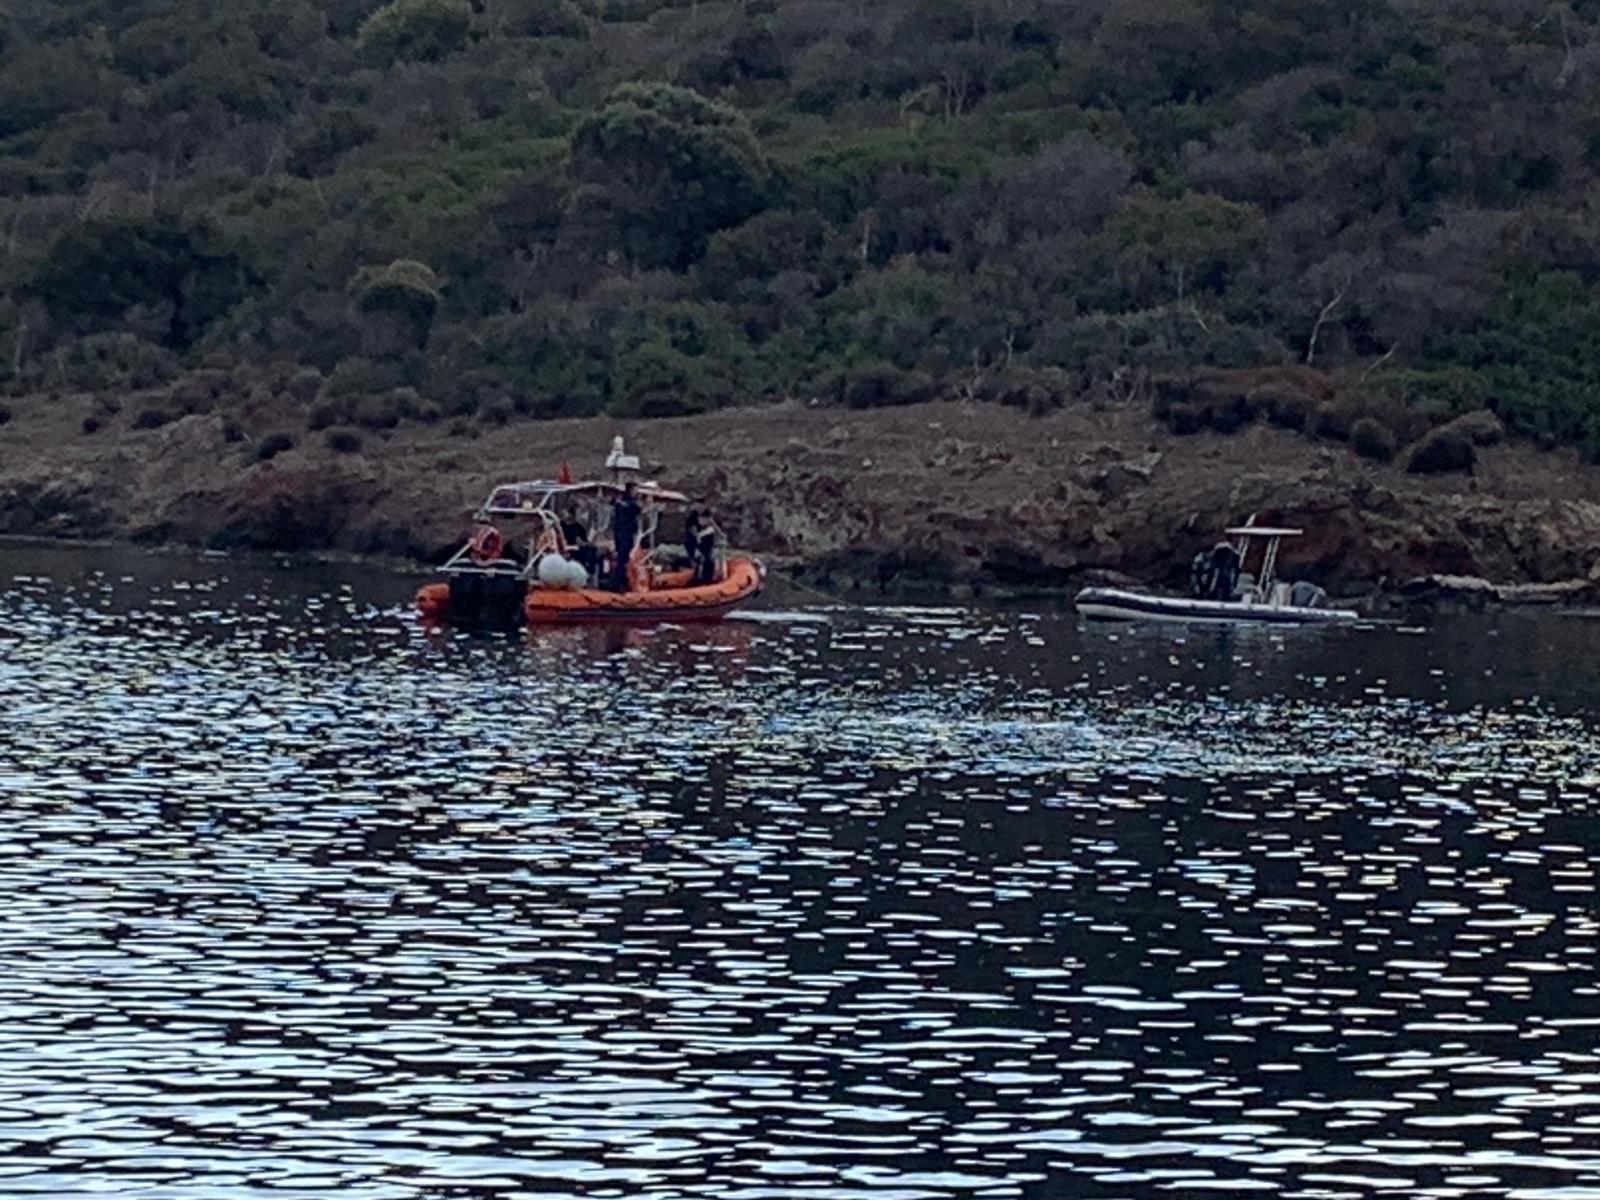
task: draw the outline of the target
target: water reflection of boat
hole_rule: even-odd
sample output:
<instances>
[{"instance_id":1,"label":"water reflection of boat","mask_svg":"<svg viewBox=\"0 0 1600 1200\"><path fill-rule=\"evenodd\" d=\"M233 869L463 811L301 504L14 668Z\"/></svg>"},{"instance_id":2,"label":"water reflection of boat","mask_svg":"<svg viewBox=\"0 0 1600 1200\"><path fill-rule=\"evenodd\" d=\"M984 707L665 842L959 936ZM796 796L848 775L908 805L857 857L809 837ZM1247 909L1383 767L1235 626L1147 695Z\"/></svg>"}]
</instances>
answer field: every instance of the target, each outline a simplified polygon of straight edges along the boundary
<instances>
[{"instance_id":1,"label":"water reflection of boat","mask_svg":"<svg viewBox=\"0 0 1600 1200\"><path fill-rule=\"evenodd\" d=\"M1256 526L1252 523L1225 531L1227 539L1209 551L1196 556L1191 572L1191 596L1179 597L1100 587L1083 589L1076 598L1076 607L1083 616L1100 619L1218 623L1251 622L1292 625L1344 623L1358 619L1358 612L1328 607L1324 590L1310 583L1277 580L1276 571L1279 548L1284 538L1300 536L1300 529ZM1260 570L1254 577L1248 572L1252 549L1261 546Z\"/></svg>"},{"instance_id":2,"label":"water reflection of boat","mask_svg":"<svg viewBox=\"0 0 1600 1200\"><path fill-rule=\"evenodd\" d=\"M415 600L423 617L471 627L510 628L520 625L610 622L708 621L720 619L762 591L765 571L754 557L716 552L697 570L665 535L682 532L690 510L689 497L651 483L624 483L625 476L638 471L638 459L625 454L619 437L607 462L615 477L609 481L572 482L563 468L562 479L502 484L474 514L475 531L441 568L444 579L421 588ZM638 506L637 537L626 564L615 562L615 547L602 538L612 507L629 489Z\"/></svg>"}]
</instances>

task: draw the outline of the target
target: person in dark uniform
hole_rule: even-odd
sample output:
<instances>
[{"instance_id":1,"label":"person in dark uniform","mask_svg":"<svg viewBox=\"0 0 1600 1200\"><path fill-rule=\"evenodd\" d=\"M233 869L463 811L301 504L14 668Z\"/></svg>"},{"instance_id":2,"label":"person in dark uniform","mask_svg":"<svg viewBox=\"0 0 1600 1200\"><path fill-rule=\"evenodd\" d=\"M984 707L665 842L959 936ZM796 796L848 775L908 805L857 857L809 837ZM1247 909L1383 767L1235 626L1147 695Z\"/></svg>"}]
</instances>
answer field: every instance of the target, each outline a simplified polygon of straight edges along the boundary
<instances>
[{"instance_id":1,"label":"person in dark uniform","mask_svg":"<svg viewBox=\"0 0 1600 1200\"><path fill-rule=\"evenodd\" d=\"M697 552L694 560L695 570L694 583L699 584L708 584L716 581L716 541L719 530L708 511L701 519L697 527Z\"/></svg>"},{"instance_id":2,"label":"person in dark uniform","mask_svg":"<svg viewBox=\"0 0 1600 1200\"><path fill-rule=\"evenodd\" d=\"M602 558L599 549L591 543L587 528L575 513L569 513L560 523L561 536L566 548L567 556L582 565L592 580L600 575Z\"/></svg>"},{"instance_id":3,"label":"person in dark uniform","mask_svg":"<svg viewBox=\"0 0 1600 1200\"><path fill-rule=\"evenodd\" d=\"M1222 540L1213 549L1210 556L1211 586L1211 598L1220 601L1234 601L1242 566L1240 554L1231 543Z\"/></svg>"},{"instance_id":4,"label":"person in dark uniform","mask_svg":"<svg viewBox=\"0 0 1600 1200\"><path fill-rule=\"evenodd\" d=\"M683 539L683 546L692 574L698 576L699 539L701 520L699 510L690 510L686 518Z\"/></svg>"},{"instance_id":5,"label":"person in dark uniform","mask_svg":"<svg viewBox=\"0 0 1600 1200\"><path fill-rule=\"evenodd\" d=\"M625 593L628 589L628 564L637 541L641 509L636 497L634 484L630 481L625 485L623 493L612 505L611 530L615 553L612 580L612 590Z\"/></svg>"}]
</instances>

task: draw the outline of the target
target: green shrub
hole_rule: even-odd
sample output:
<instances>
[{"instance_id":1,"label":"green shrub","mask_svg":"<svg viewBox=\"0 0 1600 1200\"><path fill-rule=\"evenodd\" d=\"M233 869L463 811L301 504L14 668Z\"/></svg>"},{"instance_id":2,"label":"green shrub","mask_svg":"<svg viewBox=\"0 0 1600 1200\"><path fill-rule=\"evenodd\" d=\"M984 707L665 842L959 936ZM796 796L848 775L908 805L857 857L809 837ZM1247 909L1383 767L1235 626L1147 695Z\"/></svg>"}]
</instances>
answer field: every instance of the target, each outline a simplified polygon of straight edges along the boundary
<instances>
[{"instance_id":1,"label":"green shrub","mask_svg":"<svg viewBox=\"0 0 1600 1200\"><path fill-rule=\"evenodd\" d=\"M902 369L885 362L868 362L840 372L833 379L832 388L836 401L850 408L861 409L915 404L931 398L933 387L931 379L923 372Z\"/></svg>"},{"instance_id":2,"label":"green shrub","mask_svg":"<svg viewBox=\"0 0 1600 1200\"><path fill-rule=\"evenodd\" d=\"M1477 447L1486 447L1498 444L1503 440L1505 433L1504 426L1495 414L1485 409L1465 413L1451 422L1449 426L1465 434Z\"/></svg>"},{"instance_id":3,"label":"green shrub","mask_svg":"<svg viewBox=\"0 0 1600 1200\"><path fill-rule=\"evenodd\" d=\"M1474 466L1475 454L1472 440L1465 432L1447 424L1426 434L1408 450L1405 463L1407 471L1418 474L1430 474L1456 472L1470 472Z\"/></svg>"},{"instance_id":4,"label":"green shrub","mask_svg":"<svg viewBox=\"0 0 1600 1200\"><path fill-rule=\"evenodd\" d=\"M1434 425L1441 424L1458 415L1488 407L1492 400L1490 387L1480 372L1463 368L1446 368L1435 370L1389 370L1377 374L1371 382L1371 386L1382 390L1425 417Z\"/></svg>"},{"instance_id":5,"label":"green shrub","mask_svg":"<svg viewBox=\"0 0 1600 1200\"><path fill-rule=\"evenodd\" d=\"M1393 435L1373 417L1362 417L1354 422L1350 429L1349 439L1353 450L1362 457L1380 462L1388 462L1393 458L1396 448Z\"/></svg>"},{"instance_id":6,"label":"green shrub","mask_svg":"<svg viewBox=\"0 0 1600 1200\"><path fill-rule=\"evenodd\" d=\"M1347 396L1341 396L1320 403L1316 406L1306 431L1314 436L1337 441L1348 441L1355 423L1363 416L1363 408Z\"/></svg>"},{"instance_id":7,"label":"green shrub","mask_svg":"<svg viewBox=\"0 0 1600 1200\"><path fill-rule=\"evenodd\" d=\"M294 448L296 444L294 437L287 433L279 432L266 435L258 444L256 450L256 460L263 462L269 461L277 456Z\"/></svg>"},{"instance_id":8,"label":"green shrub","mask_svg":"<svg viewBox=\"0 0 1600 1200\"><path fill-rule=\"evenodd\" d=\"M403 420L416 419L422 411L423 406L420 396L413 388L398 388L383 394L363 397L355 405L354 422L367 430L395 429Z\"/></svg>"},{"instance_id":9,"label":"green shrub","mask_svg":"<svg viewBox=\"0 0 1600 1200\"><path fill-rule=\"evenodd\" d=\"M1204 408L1190 401L1181 401L1165 406L1159 417L1173 433L1182 436L1188 436L1197 434L1209 428L1209 415Z\"/></svg>"},{"instance_id":10,"label":"green shrub","mask_svg":"<svg viewBox=\"0 0 1600 1200\"><path fill-rule=\"evenodd\" d=\"M660 418L690 415L723 406L732 394L731 368L737 350L724 339L725 329L697 309L685 306L661 308L651 311L652 327L648 338L619 356L611 369L615 398L606 410L620 416Z\"/></svg>"},{"instance_id":11,"label":"green shrub","mask_svg":"<svg viewBox=\"0 0 1600 1200\"><path fill-rule=\"evenodd\" d=\"M978 392L979 398L1022 410L1034 416L1040 416L1059 409L1082 394L1084 390L1082 381L1070 372L1051 368L1039 369L1012 368L994 374L983 381Z\"/></svg>"},{"instance_id":12,"label":"green shrub","mask_svg":"<svg viewBox=\"0 0 1600 1200\"><path fill-rule=\"evenodd\" d=\"M392 362L381 363L362 357L342 359L334 368L323 386L322 393L325 398L354 397L387 391L401 384L403 370L400 364Z\"/></svg>"},{"instance_id":13,"label":"green shrub","mask_svg":"<svg viewBox=\"0 0 1600 1200\"><path fill-rule=\"evenodd\" d=\"M200 370L191 372L178 380L171 389L170 398L176 409L183 414L209 412L223 395L231 382L227 373L214 370Z\"/></svg>"},{"instance_id":14,"label":"green shrub","mask_svg":"<svg viewBox=\"0 0 1600 1200\"><path fill-rule=\"evenodd\" d=\"M1107 225L1106 238L1129 262L1158 264L1161 276L1171 276L1173 288L1180 270L1196 291L1213 285L1256 255L1267 236L1268 224L1262 211L1254 205L1234 202L1217 195L1196 191L1170 196L1153 189L1135 188L1122 196ZM1158 290L1169 297L1173 291L1164 277ZM1158 286L1153 278L1149 286Z\"/></svg>"},{"instance_id":15,"label":"green shrub","mask_svg":"<svg viewBox=\"0 0 1600 1200\"><path fill-rule=\"evenodd\" d=\"M62 347L57 357L61 370L62 382L71 387L88 391L123 390L141 390L167 383L178 374L177 358L163 348L129 333L101 333L73 340Z\"/></svg>"},{"instance_id":16,"label":"green shrub","mask_svg":"<svg viewBox=\"0 0 1600 1200\"><path fill-rule=\"evenodd\" d=\"M349 419L351 405L347 399L323 401L313 406L307 416L307 427L312 432L319 432Z\"/></svg>"},{"instance_id":17,"label":"green shrub","mask_svg":"<svg viewBox=\"0 0 1600 1200\"><path fill-rule=\"evenodd\" d=\"M243 299L257 279L239 254L228 248L211 228L160 214L154 217L85 222L70 226L53 242L28 283L28 291L46 305L58 326L78 332L132 336L117 328L137 309L153 313L165 309L163 346L181 352L194 345L206 330Z\"/></svg>"},{"instance_id":18,"label":"green shrub","mask_svg":"<svg viewBox=\"0 0 1600 1200\"><path fill-rule=\"evenodd\" d=\"M8 407L0 406L0 426L8 424L11 420L13 415L11 410Z\"/></svg>"},{"instance_id":19,"label":"green shrub","mask_svg":"<svg viewBox=\"0 0 1600 1200\"><path fill-rule=\"evenodd\" d=\"M1455 351L1476 364L1494 399L1494 408L1510 433L1531 438L1541 445L1574 444L1587 448L1600 445L1600 301L1590 283L1576 271L1544 269L1536 260L1520 262L1473 337ZM1564 250L1549 257L1565 258Z\"/></svg>"},{"instance_id":20,"label":"green shrub","mask_svg":"<svg viewBox=\"0 0 1600 1200\"><path fill-rule=\"evenodd\" d=\"M325 172L336 165L340 155L374 140L378 128L366 115L354 109L336 108L322 114L312 128L298 137L290 144L286 167L292 174L308 178Z\"/></svg>"},{"instance_id":21,"label":"green shrub","mask_svg":"<svg viewBox=\"0 0 1600 1200\"><path fill-rule=\"evenodd\" d=\"M362 448L362 440L356 432L350 429L338 428L329 431L325 439L327 447L336 453L343 454L359 453Z\"/></svg>"},{"instance_id":22,"label":"green shrub","mask_svg":"<svg viewBox=\"0 0 1600 1200\"><path fill-rule=\"evenodd\" d=\"M308 404L315 400L321 391L325 382L321 373L314 368L301 368L293 373L287 382L285 390L296 402Z\"/></svg>"},{"instance_id":23,"label":"green shrub","mask_svg":"<svg viewBox=\"0 0 1600 1200\"><path fill-rule=\"evenodd\" d=\"M432 320L440 301L440 283L434 272L425 264L414 260L398 259L383 267L365 267L353 277L350 285L362 312L384 311L397 313L415 322L425 323Z\"/></svg>"},{"instance_id":24,"label":"green shrub","mask_svg":"<svg viewBox=\"0 0 1600 1200\"><path fill-rule=\"evenodd\" d=\"M507 29L525 37L549 37L582 38L587 32L584 12L571 0L503 0L496 10Z\"/></svg>"},{"instance_id":25,"label":"green shrub","mask_svg":"<svg viewBox=\"0 0 1600 1200\"><path fill-rule=\"evenodd\" d=\"M1252 421L1255 415L1247 394L1234 391L1224 393L1220 391L1212 394L1203 394L1197 401L1208 425L1214 431L1225 434L1234 433Z\"/></svg>"},{"instance_id":26,"label":"green shrub","mask_svg":"<svg viewBox=\"0 0 1600 1200\"><path fill-rule=\"evenodd\" d=\"M1227 434L1235 432L1253 420L1259 410L1257 389L1248 387L1248 372L1196 372L1155 377L1152 410L1156 418L1177 434L1190 435L1206 430Z\"/></svg>"},{"instance_id":27,"label":"green shrub","mask_svg":"<svg viewBox=\"0 0 1600 1200\"><path fill-rule=\"evenodd\" d=\"M400 60L435 62L465 46L472 20L471 0L394 0L374 13L362 24L358 37L363 48L384 63Z\"/></svg>"},{"instance_id":28,"label":"green shrub","mask_svg":"<svg viewBox=\"0 0 1600 1200\"><path fill-rule=\"evenodd\" d=\"M91 414L84 418L81 425L82 432L87 435L98 432L104 425L103 419L99 416L95 414Z\"/></svg>"},{"instance_id":29,"label":"green shrub","mask_svg":"<svg viewBox=\"0 0 1600 1200\"><path fill-rule=\"evenodd\" d=\"M569 200L569 217L588 213L590 228L601 234L594 250L619 251L640 266L682 269L701 256L709 235L745 221L762 207L771 175L764 151L743 112L689 89L659 82L629 82L618 85L574 131L571 141L572 170L585 187Z\"/></svg>"},{"instance_id":30,"label":"green shrub","mask_svg":"<svg viewBox=\"0 0 1600 1200\"><path fill-rule=\"evenodd\" d=\"M1309 395L1297 388L1280 384L1261 384L1246 393L1249 406L1274 425L1288 430L1301 431L1306 429L1315 411L1316 403Z\"/></svg>"},{"instance_id":31,"label":"green shrub","mask_svg":"<svg viewBox=\"0 0 1600 1200\"><path fill-rule=\"evenodd\" d=\"M416 260L400 259L382 267L364 267L351 278L348 287L365 319L363 323L363 341L368 353L387 359L426 344L441 301L440 282L431 268Z\"/></svg>"}]
</instances>

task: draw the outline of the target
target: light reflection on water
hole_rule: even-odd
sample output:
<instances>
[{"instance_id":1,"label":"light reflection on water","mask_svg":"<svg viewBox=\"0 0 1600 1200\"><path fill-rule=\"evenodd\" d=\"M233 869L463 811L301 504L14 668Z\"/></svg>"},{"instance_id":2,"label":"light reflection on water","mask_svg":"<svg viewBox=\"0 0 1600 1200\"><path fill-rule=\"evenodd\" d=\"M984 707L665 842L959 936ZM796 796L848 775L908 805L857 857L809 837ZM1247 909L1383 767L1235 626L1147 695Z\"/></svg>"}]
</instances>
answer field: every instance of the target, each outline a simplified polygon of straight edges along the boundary
<instances>
[{"instance_id":1,"label":"light reflection on water","mask_svg":"<svg viewBox=\"0 0 1600 1200\"><path fill-rule=\"evenodd\" d=\"M1600 1196L1600 986L1596 977L1597 622L1545 615L1443 620L1432 632L1081 630L1070 615L880 609L771 617L698 630L569 630L505 639L424 634L403 611L404 583L344 572L0 547L0 1195L198 1197L863 1197L1142 1196L1235 1190L1290 1195Z\"/></svg>"}]
</instances>

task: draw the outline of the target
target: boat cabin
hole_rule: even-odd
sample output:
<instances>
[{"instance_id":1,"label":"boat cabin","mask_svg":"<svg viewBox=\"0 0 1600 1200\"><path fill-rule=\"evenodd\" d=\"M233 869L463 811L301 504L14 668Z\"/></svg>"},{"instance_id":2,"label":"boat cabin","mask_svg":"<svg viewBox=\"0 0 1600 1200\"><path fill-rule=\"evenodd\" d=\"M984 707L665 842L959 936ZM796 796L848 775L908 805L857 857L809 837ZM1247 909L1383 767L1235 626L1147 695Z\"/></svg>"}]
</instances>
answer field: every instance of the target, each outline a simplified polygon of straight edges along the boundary
<instances>
[{"instance_id":1,"label":"boat cabin","mask_svg":"<svg viewBox=\"0 0 1600 1200\"><path fill-rule=\"evenodd\" d=\"M443 565L446 572L526 575L540 555L552 553L582 562L586 548L599 548L609 543L611 506L624 492L623 484L603 481L571 482L536 480L499 485L471 515L478 527L470 539ZM640 507L638 545L648 556L657 549L663 532L680 523L672 514L686 513L690 502L686 495L649 483L636 483L633 490Z\"/></svg>"}]
</instances>

